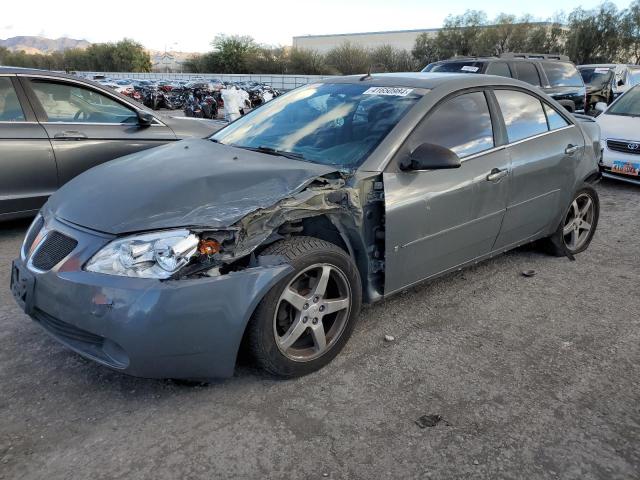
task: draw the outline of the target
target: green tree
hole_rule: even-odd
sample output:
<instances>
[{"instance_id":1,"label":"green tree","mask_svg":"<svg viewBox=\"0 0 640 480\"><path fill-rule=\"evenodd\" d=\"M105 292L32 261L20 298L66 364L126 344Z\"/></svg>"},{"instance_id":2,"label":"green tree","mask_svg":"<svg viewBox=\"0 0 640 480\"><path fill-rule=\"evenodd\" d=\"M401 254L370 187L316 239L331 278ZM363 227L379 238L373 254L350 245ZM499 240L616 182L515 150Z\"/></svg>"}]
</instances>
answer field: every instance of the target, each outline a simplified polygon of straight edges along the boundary
<instances>
[{"instance_id":1,"label":"green tree","mask_svg":"<svg viewBox=\"0 0 640 480\"><path fill-rule=\"evenodd\" d=\"M346 75L366 73L369 69L370 65L369 52L366 48L360 46L349 42L346 42L341 45L332 49L327 53L326 60L328 65L335 68L341 74Z\"/></svg>"},{"instance_id":2,"label":"green tree","mask_svg":"<svg viewBox=\"0 0 640 480\"><path fill-rule=\"evenodd\" d=\"M436 37L436 42L440 54L448 57L455 56L477 56L483 53L480 49L482 45L478 41L480 36L487 24L487 18L484 12L476 10L467 10L464 14L456 16L448 16L444 22L443 27L438 33Z\"/></svg>"},{"instance_id":3,"label":"green tree","mask_svg":"<svg viewBox=\"0 0 640 480\"><path fill-rule=\"evenodd\" d=\"M568 18L568 27L565 44L566 53L578 64L589 63L610 62L615 60L619 53L621 45L622 29L622 20L623 16L613 3L604 3L595 9L589 10L578 8L571 12Z\"/></svg>"},{"instance_id":4,"label":"green tree","mask_svg":"<svg viewBox=\"0 0 640 480\"><path fill-rule=\"evenodd\" d=\"M324 55L314 50L310 50L294 48L289 51L288 60L287 73L292 74L298 74L321 75L331 73L326 63Z\"/></svg>"},{"instance_id":5,"label":"green tree","mask_svg":"<svg viewBox=\"0 0 640 480\"><path fill-rule=\"evenodd\" d=\"M247 61L250 54L254 54L257 50L258 46L253 38L249 36L236 36L218 35L212 43L215 52L218 56L219 64L221 69L219 73L248 73L248 66Z\"/></svg>"},{"instance_id":6,"label":"green tree","mask_svg":"<svg viewBox=\"0 0 640 480\"><path fill-rule=\"evenodd\" d=\"M287 70L288 60L285 49L281 47L274 47L260 46L246 54L246 64L248 72L252 73L277 74L285 74Z\"/></svg>"},{"instance_id":7,"label":"green tree","mask_svg":"<svg viewBox=\"0 0 640 480\"><path fill-rule=\"evenodd\" d=\"M440 51L437 40L432 36L425 32L420 34L416 39L414 46L411 52L411 54L416 64L421 68L435 61L442 59L444 56Z\"/></svg>"},{"instance_id":8,"label":"green tree","mask_svg":"<svg viewBox=\"0 0 640 480\"><path fill-rule=\"evenodd\" d=\"M635 0L629 7L623 16L621 22L621 39L620 46L622 51L622 55L626 61L630 61L640 65L640 0Z\"/></svg>"}]
</instances>

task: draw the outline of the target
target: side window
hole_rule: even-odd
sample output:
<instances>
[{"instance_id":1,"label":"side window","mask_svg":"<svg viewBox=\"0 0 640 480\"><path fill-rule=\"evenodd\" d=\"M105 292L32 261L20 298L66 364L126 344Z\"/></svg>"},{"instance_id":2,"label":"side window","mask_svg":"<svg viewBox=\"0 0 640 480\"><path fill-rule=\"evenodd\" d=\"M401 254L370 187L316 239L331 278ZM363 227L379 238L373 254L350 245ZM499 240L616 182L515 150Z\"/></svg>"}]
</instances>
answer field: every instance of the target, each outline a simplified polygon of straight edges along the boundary
<instances>
[{"instance_id":1,"label":"side window","mask_svg":"<svg viewBox=\"0 0 640 480\"><path fill-rule=\"evenodd\" d=\"M112 99L96 91L73 84L40 80L32 80L31 85L50 122L75 123L137 123L137 116L135 112Z\"/></svg>"},{"instance_id":2,"label":"side window","mask_svg":"<svg viewBox=\"0 0 640 480\"><path fill-rule=\"evenodd\" d=\"M493 62L489 64L487 69L486 74L490 75L494 75L511 78L512 76L508 64L505 62Z\"/></svg>"},{"instance_id":3,"label":"side window","mask_svg":"<svg viewBox=\"0 0 640 480\"><path fill-rule=\"evenodd\" d=\"M569 123L554 109L547 104L543 104L547 119L549 129L552 130L562 128L569 125Z\"/></svg>"},{"instance_id":4,"label":"side window","mask_svg":"<svg viewBox=\"0 0 640 480\"><path fill-rule=\"evenodd\" d=\"M513 142L527 138L548 131L546 116L540 100L528 94L519 91L509 90L495 90L495 94L505 123L509 142Z\"/></svg>"},{"instance_id":5,"label":"side window","mask_svg":"<svg viewBox=\"0 0 640 480\"><path fill-rule=\"evenodd\" d=\"M517 78L523 81L536 86L540 86L541 84L538 72L534 64L529 62L519 61L514 63Z\"/></svg>"},{"instance_id":6,"label":"side window","mask_svg":"<svg viewBox=\"0 0 640 480\"><path fill-rule=\"evenodd\" d=\"M6 77L0 77L0 121L7 122L14 122L25 121L25 117L16 93L10 78Z\"/></svg>"},{"instance_id":7,"label":"side window","mask_svg":"<svg viewBox=\"0 0 640 480\"><path fill-rule=\"evenodd\" d=\"M582 78L577 69L573 64L564 62L543 62L542 65L551 86L567 86L582 87L584 84Z\"/></svg>"},{"instance_id":8,"label":"side window","mask_svg":"<svg viewBox=\"0 0 640 480\"><path fill-rule=\"evenodd\" d=\"M446 147L452 150L461 158L492 148L494 144L492 124L487 102L483 92L474 92L457 96L447 101L442 105L421 124L416 133L418 137L419 143L431 143Z\"/></svg>"}]
</instances>

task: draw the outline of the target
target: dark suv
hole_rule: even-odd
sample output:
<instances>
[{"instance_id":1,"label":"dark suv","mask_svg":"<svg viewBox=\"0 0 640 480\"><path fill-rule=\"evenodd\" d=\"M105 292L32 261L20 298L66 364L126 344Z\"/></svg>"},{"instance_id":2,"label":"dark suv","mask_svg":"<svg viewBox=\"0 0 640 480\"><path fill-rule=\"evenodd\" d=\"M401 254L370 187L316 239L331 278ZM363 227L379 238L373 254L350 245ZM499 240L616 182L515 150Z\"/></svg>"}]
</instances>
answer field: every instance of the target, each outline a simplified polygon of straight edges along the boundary
<instances>
[{"instance_id":1,"label":"dark suv","mask_svg":"<svg viewBox=\"0 0 640 480\"><path fill-rule=\"evenodd\" d=\"M531 54L511 54L504 54L499 57L456 57L446 60L432 63L425 67L421 72L444 73L473 73L495 75L518 79L538 87L571 112L583 113L585 107L586 89L581 76L576 67L567 56L561 55Z\"/></svg>"}]
</instances>

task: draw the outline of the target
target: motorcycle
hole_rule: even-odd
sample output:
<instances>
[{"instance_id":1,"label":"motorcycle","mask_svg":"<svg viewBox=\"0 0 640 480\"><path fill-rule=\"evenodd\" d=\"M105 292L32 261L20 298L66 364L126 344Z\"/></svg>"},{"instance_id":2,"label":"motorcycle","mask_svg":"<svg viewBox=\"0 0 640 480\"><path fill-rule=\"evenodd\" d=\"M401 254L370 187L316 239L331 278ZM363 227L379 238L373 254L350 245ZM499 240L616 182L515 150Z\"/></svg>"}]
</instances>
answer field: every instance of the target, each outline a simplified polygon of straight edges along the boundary
<instances>
[{"instance_id":1,"label":"motorcycle","mask_svg":"<svg viewBox=\"0 0 640 480\"><path fill-rule=\"evenodd\" d=\"M198 91L189 93L186 99L184 109L184 113L186 117L214 119L218 117L218 105L217 101L211 93L200 90Z\"/></svg>"}]
</instances>

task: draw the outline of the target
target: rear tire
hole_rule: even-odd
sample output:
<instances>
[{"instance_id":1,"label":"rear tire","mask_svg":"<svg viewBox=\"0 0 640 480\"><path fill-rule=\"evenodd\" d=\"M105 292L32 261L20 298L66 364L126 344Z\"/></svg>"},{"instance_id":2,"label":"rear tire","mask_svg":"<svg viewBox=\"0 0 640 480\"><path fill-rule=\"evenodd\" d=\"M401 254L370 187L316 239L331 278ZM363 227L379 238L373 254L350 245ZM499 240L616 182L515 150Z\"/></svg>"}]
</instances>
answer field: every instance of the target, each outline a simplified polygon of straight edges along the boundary
<instances>
[{"instance_id":1,"label":"rear tire","mask_svg":"<svg viewBox=\"0 0 640 480\"><path fill-rule=\"evenodd\" d=\"M267 247L261 255L283 255L295 270L279 282L266 294L257 307L248 325L247 337L249 351L259 366L273 375L284 377L295 377L308 374L325 366L340 352L348 340L357 320L361 304L361 281L356 265L346 252L334 244L312 237L300 236L277 242Z\"/></svg>"},{"instance_id":2,"label":"rear tire","mask_svg":"<svg viewBox=\"0 0 640 480\"><path fill-rule=\"evenodd\" d=\"M544 241L546 249L550 254L558 257L578 254L587 249L595 233L598 224L600 207L597 191L590 185L586 184L576 192L558 227L554 233Z\"/></svg>"}]
</instances>

